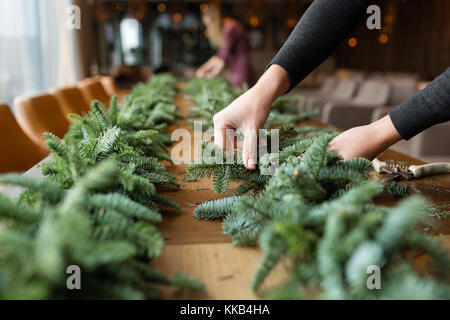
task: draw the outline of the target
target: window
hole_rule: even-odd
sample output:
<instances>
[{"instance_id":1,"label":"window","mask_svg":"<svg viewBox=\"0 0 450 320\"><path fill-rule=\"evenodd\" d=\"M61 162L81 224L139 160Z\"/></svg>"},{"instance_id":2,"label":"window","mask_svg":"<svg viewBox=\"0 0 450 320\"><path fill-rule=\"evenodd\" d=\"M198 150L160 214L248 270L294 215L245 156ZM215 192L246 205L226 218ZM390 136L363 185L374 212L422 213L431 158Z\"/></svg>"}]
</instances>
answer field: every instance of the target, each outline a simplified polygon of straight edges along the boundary
<instances>
[{"instance_id":1,"label":"window","mask_svg":"<svg viewBox=\"0 0 450 320\"><path fill-rule=\"evenodd\" d=\"M54 62L58 60L58 47L57 6L53 0L0 0L0 102L5 102L11 105L15 96L39 92L57 84L58 74L58 63Z\"/></svg>"},{"instance_id":2,"label":"window","mask_svg":"<svg viewBox=\"0 0 450 320\"><path fill-rule=\"evenodd\" d=\"M124 64L133 66L137 65L142 64L142 43L141 36L142 32L141 30L141 26L138 20L130 18L126 18L121 21L120 27L122 46L122 50L124 58Z\"/></svg>"}]
</instances>

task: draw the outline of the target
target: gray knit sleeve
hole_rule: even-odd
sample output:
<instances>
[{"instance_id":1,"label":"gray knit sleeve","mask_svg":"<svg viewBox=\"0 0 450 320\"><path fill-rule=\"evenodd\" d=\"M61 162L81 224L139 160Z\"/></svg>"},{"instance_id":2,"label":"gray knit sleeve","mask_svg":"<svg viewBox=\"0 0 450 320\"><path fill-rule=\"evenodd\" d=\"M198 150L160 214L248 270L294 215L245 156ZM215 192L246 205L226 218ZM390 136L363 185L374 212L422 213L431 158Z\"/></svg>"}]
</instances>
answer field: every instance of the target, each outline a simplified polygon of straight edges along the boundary
<instances>
[{"instance_id":1,"label":"gray knit sleeve","mask_svg":"<svg viewBox=\"0 0 450 320\"><path fill-rule=\"evenodd\" d=\"M366 11L370 1L366 0L315 0L302 17L281 49L269 65L276 64L282 67L288 72L291 84L291 89L301 81L327 58L337 47L359 22Z\"/></svg>"},{"instance_id":2,"label":"gray knit sleeve","mask_svg":"<svg viewBox=\"0 0 450 320\"><path fill-rule=\"evenodd\" d=\"M395 108L391 110L389 114L394 125L401 136L407 140L424 130L434 125L448 121L450 121L450 67L445 72L432 81L428 86L413 97Z\"/></svg>"}]
</instances>

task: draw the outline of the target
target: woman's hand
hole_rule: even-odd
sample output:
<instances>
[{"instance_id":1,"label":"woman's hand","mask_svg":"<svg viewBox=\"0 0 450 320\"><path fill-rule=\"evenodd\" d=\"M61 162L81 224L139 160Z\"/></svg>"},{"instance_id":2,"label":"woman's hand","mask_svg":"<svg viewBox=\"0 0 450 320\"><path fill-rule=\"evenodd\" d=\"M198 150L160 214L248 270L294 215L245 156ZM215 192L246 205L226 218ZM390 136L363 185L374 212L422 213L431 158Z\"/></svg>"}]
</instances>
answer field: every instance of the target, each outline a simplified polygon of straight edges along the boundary
<instances>
[{"instance_id":1,"label":"woman's hand","mask_svg":"<svg viewBox=\"0 0 450 320\"><path fill-rule=\"evenodd\" d=\"M331 141L329 150L339 152L342 157L346 160L359 157L365 158L369 160L372 160L392 145L402 139L392 122L389 115L371 124L364 126L352 128L344 132Z\"/></svg>"},{"instance_id":2,"label":"woman's hand","mask_svg":"<svg viewBox=\"0 0 450 320\"><path fill-rule=\"evenodd\" d=\"M258 89L252 88L237 99L226 108L221 111L214 116L214 140L217 145L224 150L228 148L227 152L232 151L229 149L234 149L234 130L238 130L242 132L244 136L243 153L243 162L248 169L254 170L256 167L256 152L258 129L262 128L267 120L271 107L272 101L261 94Z\"/></svg>"},{"instance_id":3,"label":"woman's hand","mask_svg":"<svg viewBox=\"0 0 450 320\"><path fill-rule=\"evenodd\" d=\"M244 164L248 169L252 170L256 169L257 159L258 130L262 128L267 120L273 102L282 94L288 90L289 86L289 78L287 72L277 65L272 65L261 78L255 86L238 98L226 108L221 111L214 116L214 131L215 143L224 151L227 145L234 146L234 137L228 130L240 130L244 135L243 151L242 155Z\"/></svg>"},{"instance_id":4,"label":"woman's hand","mask_svg":"<svg viewBox=\"0 0 450 320\"><path fill-rule=\"evenodd\" d=\"M198 77L202 77L210 79L220 74L225 68L225 62L224 60L217 56L213 56L204 64L197 70L196 75Z\"/></svg>"}]
</instances>

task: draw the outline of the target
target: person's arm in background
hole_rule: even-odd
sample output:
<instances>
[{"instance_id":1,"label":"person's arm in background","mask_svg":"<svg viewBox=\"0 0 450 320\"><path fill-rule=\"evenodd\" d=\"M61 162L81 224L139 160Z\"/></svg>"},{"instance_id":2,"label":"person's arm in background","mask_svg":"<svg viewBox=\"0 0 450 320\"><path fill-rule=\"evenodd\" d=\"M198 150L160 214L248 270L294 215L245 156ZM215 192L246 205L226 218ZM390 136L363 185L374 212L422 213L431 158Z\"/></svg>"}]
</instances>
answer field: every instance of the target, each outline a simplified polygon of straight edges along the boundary
<instances>
[{"instance_id":1,"label":"person's arm in background","mask_svg":"<svg viewBox=\"0 0 450 320\"><path fill-rule=\"evenodd\" d=\"M343 133L334 139L331 143L330 149L338 152L346 159L357 157L363 157L371 160L393 144L402 139L407 140L426 129L434 125L448 121L450 121L450 67L447 70L416 95L402 104L391 110L387 116L369 125L353 128Z\"/></svg>"},{"instance_id":2,"label":"person's arm in background","mask_svg":"<svg viewBox=\"0 0 450 320\"><path fill-rule=\"evenodd\" d=\"M220 74L224 70L226 65L226 61L228 57L231 53L232 48L235 37L233 32L234 28L225 26L225 31L223 37L223 43L219 50L218 50L217 54L212 57L202 66L198 70L196 75L199 77L212 78Z\"/></svg>"},{"instance_id":3,"label":"person's arm in background","mask_svg":"<svg viewBox=\"0 0 450 320\"><path fill-rule=\"evenodd\" d=\"M224 70L225 66L225 61L216 55L212 57L204 64L197 70L196 75L197 77L210 79L218 75Z\"/></svg>"},{"instance_id":4,"label":"person's arm in background","mask_svg":"<svg viewBox=\"0 0 450 320\"><path fill-rule=\"evenodd\" d=\"M281 95L295 86L326 59L357 24L366 11L370 0L347 0L343 1L331 0L315 0L302 17L290 36L257 84L214 117L215 142L219 147L224 148L227 138L225 134L226 129L233 129L243 131L244 138L243 162L248 169L256 169L256 133L265 123L269 114L272 103Z\"/></svg>"}]
</instances>

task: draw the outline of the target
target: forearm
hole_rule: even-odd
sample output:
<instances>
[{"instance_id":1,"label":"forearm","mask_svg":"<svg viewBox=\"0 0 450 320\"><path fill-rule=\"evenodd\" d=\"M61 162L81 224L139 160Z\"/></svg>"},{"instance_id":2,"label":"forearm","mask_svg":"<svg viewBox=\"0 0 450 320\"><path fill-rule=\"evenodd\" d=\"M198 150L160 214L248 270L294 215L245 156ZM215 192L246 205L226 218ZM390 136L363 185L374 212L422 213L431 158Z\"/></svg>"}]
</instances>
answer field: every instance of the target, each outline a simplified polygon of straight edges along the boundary
<instances>
[{"instance_id":1,"label":"forearm","mask_svg":"<svg viewBox=\"0 0 450 320\"><path fill-rule=\"evenodd\" d=\"M271 106L274 101L280 96L284 94L289 88L290 83L289 76L285 69L277 65L271 65L266 71L251 90L254 90L255 94L259 97L265 102L264 105Z\"/></svg>"},{"instance_id":2,"label":"forearm","mask_svg":"<svg viewBox=\"0 0 450 320\"><path fill-rule=\"evenodd\" d=\"M315 0L302 17L283 47L272 61L270 65L277 64L286 70L289 76L290 82L290 88L294 87L326 59L337 47L348 34L357 24L366 11L367 7L371 2L368 0Z\"/></svg>"},{"instance_id":3,"label":"forearm","mask_svg":"<svg viewBox=\"0 0 450 320\"><path fill-rule=\"evenodd\" d=\"M407 140L426 129L434 125L448 121L450 121L450 67L445 72L438 77L423 90L407 101L390 111L389 114L395 127L402 137Z\"/></svg>"},{"instance_id":4,"label":"forearm","mask_svg":"<svg viewBox=\"0 0 450 320\"><path fill-rule=\"evenodd\" d=\"M401 135L397 131L389 115L388 115L374 122L369 125L371 128L373 135L373 140L376 141L377 149L381 152L388 148L402 139Z\"/></svg>"}]
</instances>

